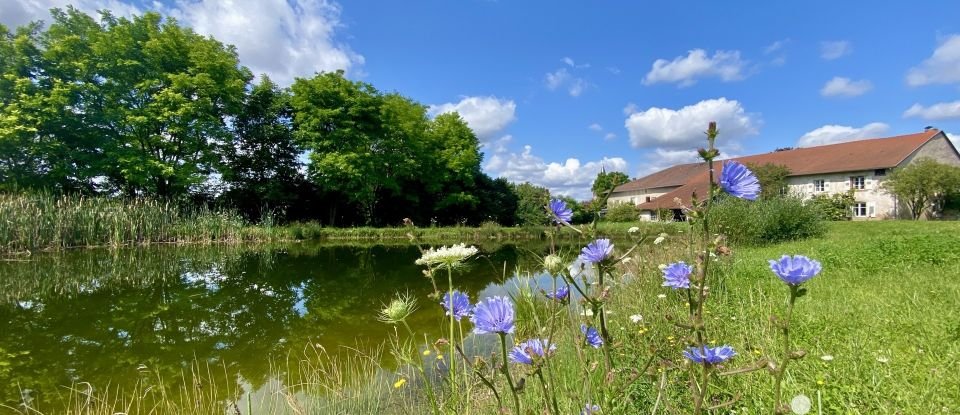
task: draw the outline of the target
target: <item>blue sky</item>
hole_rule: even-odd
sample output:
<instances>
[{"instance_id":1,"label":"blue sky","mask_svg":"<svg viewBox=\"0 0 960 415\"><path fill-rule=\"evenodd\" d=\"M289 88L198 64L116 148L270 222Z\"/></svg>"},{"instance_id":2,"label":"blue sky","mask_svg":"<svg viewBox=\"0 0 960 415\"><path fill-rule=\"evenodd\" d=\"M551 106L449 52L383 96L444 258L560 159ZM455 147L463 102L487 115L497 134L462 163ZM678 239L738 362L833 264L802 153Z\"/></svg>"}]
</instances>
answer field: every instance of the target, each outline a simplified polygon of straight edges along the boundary
<instances>
[{"instance_id":1,"label":"blue sky","mask_svg":"<svg viewBox=\"0 0 960 415\"><path fill-rule=\"evenodd\" d=\"M635 2L380 1L328 2L303 0L135 2L116 0L83 0L72 4L89 11L107 7L120 15L155 10L177 17L181 22L237 46L243 63L284 83L316 71L340 69L383 90L397 91L433 107L431 113L459 110L484 142L486 172L516 181L530 181L579 198L588 198L590 183L601 166L637 177L675 163L692 161L691 149L700 144L707 120L719 121L721 149L730 156L770 151L777 147L819 144L921 131L927 124L960 134L960 19L960 3L953 1L903 2L755 2L744 8L722 2ZM44 9L69 3L63 0L14 0L0 5L0 22L11 25L46 16Z\"/></svg>"}]
</instances>

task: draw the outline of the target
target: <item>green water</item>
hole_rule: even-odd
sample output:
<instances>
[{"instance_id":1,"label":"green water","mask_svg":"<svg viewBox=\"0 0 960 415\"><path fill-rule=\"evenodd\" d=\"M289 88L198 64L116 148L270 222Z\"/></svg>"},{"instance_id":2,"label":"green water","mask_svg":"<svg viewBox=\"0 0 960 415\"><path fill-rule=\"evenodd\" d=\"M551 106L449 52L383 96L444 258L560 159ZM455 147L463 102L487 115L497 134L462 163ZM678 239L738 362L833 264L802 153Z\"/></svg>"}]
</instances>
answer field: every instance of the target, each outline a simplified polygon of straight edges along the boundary
<instances>
[{"instance_id":1,"label":"green water","mask_svg":"<svg viewBox=\"0 0 960 415\"><path fill-rule=\"evenodd\" d=\"M443 327L442 310L435 300L427 298L433 288L414 261L420 254L416 246L383 247L313 246L300 244L268 247L200 246L160 247L114 250L84 250L0 260L0 404L19 408L25 401L34 407L61 408L70 388L92 387L102 392L112 387L118 397L146 383L177 391L193 371L211 371L217 387L227 391L254 388L271 381L286 358L300 356L319 347L333 352L345 346L372 350L383 342L390 329L376 320L377 311L398 292L408 292L419 299L420 309L410 321L415 331L441 338ZM503 293L515 269L537 270L537 256L547 250L545 245L505 246L484 247L482 254L456 273L455 285L473 298ZM437 282L445 289L445 277Z\"/></svg>"}]
</instances>

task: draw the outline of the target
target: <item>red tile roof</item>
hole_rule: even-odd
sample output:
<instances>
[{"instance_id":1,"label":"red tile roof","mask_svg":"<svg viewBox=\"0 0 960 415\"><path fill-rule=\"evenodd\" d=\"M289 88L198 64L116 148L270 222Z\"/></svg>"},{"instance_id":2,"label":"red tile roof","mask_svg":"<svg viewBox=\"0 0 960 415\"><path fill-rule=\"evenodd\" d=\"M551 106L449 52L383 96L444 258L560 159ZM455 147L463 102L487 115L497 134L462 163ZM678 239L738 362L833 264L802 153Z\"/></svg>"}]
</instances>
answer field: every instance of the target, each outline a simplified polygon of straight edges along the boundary
<instances>
[{"instance_id":1,"label":"red tile roof","mask_svg":"<svg viewBox=\"0 0 960 415\"><path fill-rule=\"evenodd\" d=\"M769 163L783 165L791 171L790 176L795 176L891 168L897 166L929 140L940 134L939 130L931 129L920 133L883 138L861 140L842 143L795 149L734 158L740 162L760 165ZM694 193L701 198L707 194L708 173L702 162L682 166L695 166L699 172L694 175L688 175L682 186L657 198L656 200L638 205L639 209L652 210L662 208L680 208L674 199L679 198L687 204ZM715 178L719 176L722 170L722 161L715 163ZM640 182L670 170L670 168L635 181ZM634 183L630 182L619 187L615 191Z\"/></svg>"}]
</instances>

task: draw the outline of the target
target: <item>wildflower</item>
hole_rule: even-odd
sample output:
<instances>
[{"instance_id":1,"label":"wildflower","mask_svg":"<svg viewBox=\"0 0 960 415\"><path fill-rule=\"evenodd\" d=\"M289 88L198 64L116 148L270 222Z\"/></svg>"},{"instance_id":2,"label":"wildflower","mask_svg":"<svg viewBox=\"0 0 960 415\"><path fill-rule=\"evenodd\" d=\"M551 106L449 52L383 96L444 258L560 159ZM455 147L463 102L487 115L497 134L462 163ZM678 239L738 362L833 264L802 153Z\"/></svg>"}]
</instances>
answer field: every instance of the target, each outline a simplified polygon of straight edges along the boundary
<instances>
[{"instance_id":1,"label":"wildflower","mask_svg":"<svg viewBox=\"0 0 960 415\"><path fill-rule=\"evenodd\" d=\"M418 265L436 266L441 265L451 267L461 264L463 261L479 252L477 248L473 246L467 247L464 243L452 245L449 247L444 246L438 249L432 248L422 254L422 256L414 262Z\"/></svg>"},{"instance_id":2,"label":"wildflower","mask_svg":"<svg viewBox=\"0 0 960 415\"><path fill-rule=\"evenodd\" d=\"M770 268L781 280L790 285L799 285L812 278L818 274L821 270L821 264L817 261L801 255L796 255L792 257L783 254L779 261L775 260L769 260Z\"/></svg>"},{"instance_id":3,"label":"wildflower","mask_svg":"<svg viewBox=\"0 0 960 415\"><path fill-rule=\"evenodd\" d=\"M693 270L692 266L687 265L682 261L676 263L672 263L662 269L664 280L663 286L667 287L671 287L675 289L686 288L690 288L690 281L689 277Z\"/></svg>"},{"instance_id":4,"label":"wildflower","mask_svg":"<svg viewBox=\"0 0 960 415\"><path fill-rule=\"evenodd\" d=\"M544 267L549 273L554 274L558 274L562 272L564 268L564 260L557 255L552 254L547 256L543 259Z\"/></svg>"},{"instance_id":5,"label":"wildflower","mask_svg":"<svg viewBox=\"0 0 960 415\"><path fill-rule=\"evenodd\" d=\"M661 244L665 240L668 235L665 233L660 233L656 239L654 240L654 244L657 245Z\"/></svg>"},{"instance_id":6,"label":"wildflower","mask_svg":"<svg viewBox=\"0 0 960 415\"><path fill-rule=\"evenodd\" d=\"M563 302L567 300L569 296L570 290L569 285L563 285L565 286L558 287L555 292L550 293L550 292L545 293L545 296L550 299L554 300L558 302Z\"/></svg>"},{"instance_id":7,"label":"wildflower","mask_svg":"<svg viewBox=\"0 0 960 415\"><path fill-rule=\"evenodd\" d=\"M723 165L719 183L724 191L736 197L748 200L755 200L758 196L760 192L760 184L755 174L744 165L736 161L726 161Z\"/></svg>"},{"instance_id":8,"label":"wildflower","mask_svg":"<svg viewBox=\"0 0 960 415\"><path fill-rule=\"evenodd\" d=\"M834 360L834 357L831 355L823 355L822 357L821 355L821 360L826 361L830 361Z\"/></svg>"},{"instance_id":9,"label":"wildflower","mask_svg":"<svg viewBox=\"0 0 960 415\"><path fill-rule=\"evenodd\" d=\"M581 312L581 316L590 317L592 317L594 314L592 310L588 308Z\"/></svg>"},{"instance_id":10,"label":"wildflower","mask_svg":"<svg viewBox=\"0 0 960 415\"><path fill-rule=\"evenodd\" d=\"M629 316L630 320L634 323L639 323L643 321L643 319L642 315L638 314L634 314L634 315Z\"/></svg>"},{"instance_id":11,"label":"wildflower","mask_svg":"<svg viewBox=\"0 0 960 415\"><path fill-rule=\"evenodd\" d=\"M601 409L598 405L587 403L584 408L581 412L580 415L595 415L599 414Z\"/></svg>"},{"instance_id":12,"label":"wildflower","mask_svg":"<svg viewBox=\"0 0 960 415\"><path fill-rule=\"evenodd\" d=\"M736 355L736 353L731 346L724 345L726 346L714 347L707 347L705 346L701 349L700 347L694 346L689 347L683 354L686 358L695 363L706 364L717 364L725 361Z\"/></svg>"},{"instance_id":13,"label":"wildflower","mask_svg":"<svg viewBox=\"0 0 960 415\"><path fill-rule=\"evenodd\" d=\"M598 239L584 247L581 251L579 258L586 262L597 263L602 262L613 254L613 245L609 239Z\"/></svg>"},{"instance_id":14,"label":"wildflower","mask_svg":"<svg viewBox=\"0 0 960 415\"><path fill-rule=\"evenodd\" d=\"M821 379L819 380L817 380L817 384L822 386L823 385L825 384L825 381Z\"/></svg>"},{"instance_id":15,"label":"wildflower","mask_svg":"<svg viewBox=\"0 0 960 415\"><path fill-rule=\"evenodd\" d=\"M554 216L554 221L561 224L568 223L571 221L573 213L563 200L556 199L552 199L549 203L549 209Z\"/></svg>"},{"instance_id":16,"label":"wildflower","mask_svg":"<svg viewBox=\"0 0 960 415\"><path fill-rule=\"evenodd\" d=\"M878 362L883 363L885 364L889 362L889 358L885 356L878 356L877 359Z\"/></svg>"},{"instance_id":17,"label":"wildflower","mask_svg":"<svg viewBox=\"0 0 960 415\"><path fill-rule=\"evenodd\" d=\"M600 335L598 331L594 328L581 323L581 331L585 336L587 344L595 348L600 348L603 344L603 340Z\"/></svg>"},{"instance_id":18,"label":"wildflower","mask_svg":"<svg viewBox=\"0 0 960 415\"><path fill-rule=\"evenodd\" d=\"M470 318L475 327L473 331L477 334L487 334L498 333L502 334L513 333L514 329L514 309L510 300L506 297L495 296L479 302L474 308L472 316Z\"/></svg>"},{"instance_id":19,"label":"wildflower","mask_svg":"<svg viewBox=\"0 0 960 415\"><path fill-rule=\"evenodd\" d=\"M428 349L424 350L422 354L425 356L429 356L431 353L432 352Z\"/></svg>"},{"instance_id":20,"label":"wildflower","mask_svg":"<svg viewBox=\"0 0 960 415\"><path fill-rule=\"evenodd\" d=\"M627 232L631 234L639 232L640 228L636 226L632 226L634 227L630 227Z\"/></svg>"},{"instance_id":21,"label":"wildflower","mask_svg":"<svg viewBox=\"0 0 960 415\"><path fill-rule=\"evenodd\" d=\"M406 382L407 382L405 378L400 378L395 382L393 386L398 389L404 386Z\"/></svg>"},{"instance_id":22,"label":"wildflower","mask_svg":"<svg viewBox=\"0 0 960 415\"><path fill-rule=\"evenodd\" d=\"M406 320L416 309L416 300L408 294L404 295L399 295L394 299L384 308L380 312L378 319L379 321L390 324L397 324Z\"/></svg>"},{"instance_id":23,"label":"wildflower","mask_svg":"<svg viewBox=\"0 0 960 415\"><path fill-rule=\"evenodd\" d=\"M450 293L444 294L441 304L446 311L446 315L452 315L456 321L460 321L462 317L467 317L470 315L471 307L468 295L464 293L454 290L452 293L452 300Z\"/></svg>"},{"instance_id":24,"label":"wildflower","mask_svg":"<svg viewBox=\"0 0 960 415\"><path fill-rule=\"evenodd\" d=\"M549 356L556 350L556 346L548 342L547 339L530 339L516 346L510 351L509 358L512 362L528 365L533 365L534 356L541 358Z\"/></svg>"},{"instance_id":25,"label":"wildflower","mask_svg":"<svg viewBox=\"0 0 960 415\"><path fill-rule=\"evenodd\" d=\"M663 293L657 295L658 300L659 299L665 299L667 297L666 294L661 294Z\"/></svg>"}]
</instances>

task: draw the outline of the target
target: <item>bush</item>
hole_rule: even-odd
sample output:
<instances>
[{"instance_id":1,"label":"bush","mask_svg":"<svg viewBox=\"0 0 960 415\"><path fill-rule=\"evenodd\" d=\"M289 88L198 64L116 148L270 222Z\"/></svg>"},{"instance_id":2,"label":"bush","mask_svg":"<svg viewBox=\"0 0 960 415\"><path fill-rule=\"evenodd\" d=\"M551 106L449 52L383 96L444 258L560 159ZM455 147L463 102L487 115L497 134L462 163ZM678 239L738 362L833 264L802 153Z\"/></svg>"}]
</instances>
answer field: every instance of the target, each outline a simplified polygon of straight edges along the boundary
<instances>
[{"instance_id":1,"label":"bush","mask_svg":"<svg viewBox=\"0 0 960 415\"><path fill-rule=\"evenodd\" d=\"M836 193L832 195L822 194L815 195L809 202L817 207L821 212L824 219L835 221L851 220L851 208L855 201L852 191L845 193Z\"/></svg>"},{"instance_id":2,"label":"bush","mask_svg":"<svg viewBox=\"0 0 960 415\"><path fill-rule=\"evenodd\" d=\"M634 222L639 220L639 211L635 205L628 203L623 203L621 204L617 204L609 208L604 216L604 220L610 222Z\"/></svg>"},{"instance_id":3,"label":"bush","mask_svg":"<svg viewBox=\"0 0 960 415\"><path fill-rule=\"evenodd\" d=\"M786 241L822 236L826 230L822 212L815 204L804 204L802 200L791 197L762 199L753 202L731 197L721 197L713 208L711 214L715 230L726 235L730 242L751 245L762 245Z\"/></svg>"}]
</instances>

